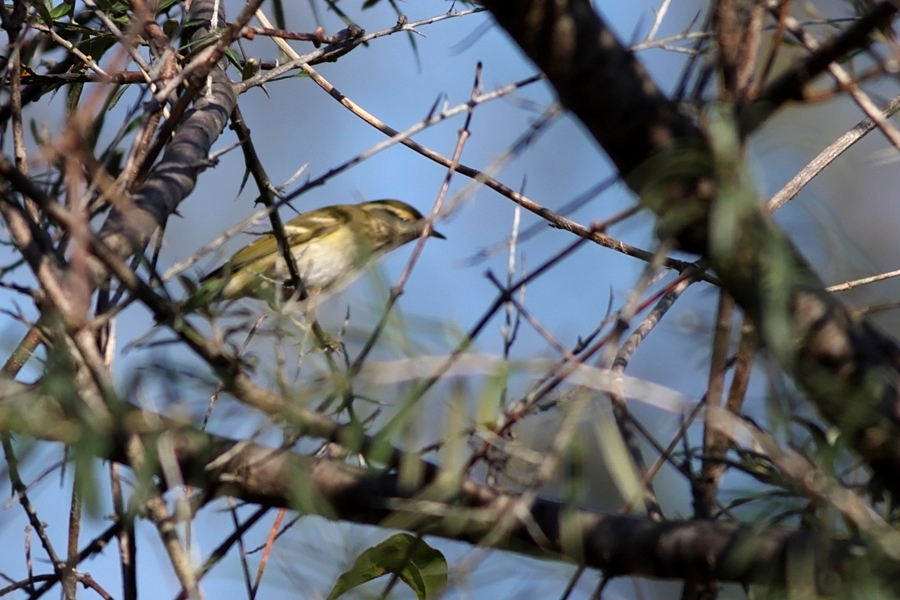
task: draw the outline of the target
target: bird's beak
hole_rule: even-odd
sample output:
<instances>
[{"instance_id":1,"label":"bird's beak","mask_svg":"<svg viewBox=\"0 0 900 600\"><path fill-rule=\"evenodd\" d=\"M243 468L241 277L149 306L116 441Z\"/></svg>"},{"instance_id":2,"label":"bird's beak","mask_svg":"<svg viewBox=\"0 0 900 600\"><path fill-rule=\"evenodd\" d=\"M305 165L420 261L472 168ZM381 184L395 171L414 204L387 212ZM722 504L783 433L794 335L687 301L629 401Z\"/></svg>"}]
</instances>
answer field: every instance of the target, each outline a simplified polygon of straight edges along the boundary
<instances>
[{"instance_id":1,"label":"bird's beak","mask_svg":"<svg viewBox=\"0 0 900 600\"><path fill-rule=\"evenodd\" d=\"M442 234L436 231L437 230L432 230L429 237L434 237L440 239L446 239L446 237Z\"/></svg>"}]
</instances>

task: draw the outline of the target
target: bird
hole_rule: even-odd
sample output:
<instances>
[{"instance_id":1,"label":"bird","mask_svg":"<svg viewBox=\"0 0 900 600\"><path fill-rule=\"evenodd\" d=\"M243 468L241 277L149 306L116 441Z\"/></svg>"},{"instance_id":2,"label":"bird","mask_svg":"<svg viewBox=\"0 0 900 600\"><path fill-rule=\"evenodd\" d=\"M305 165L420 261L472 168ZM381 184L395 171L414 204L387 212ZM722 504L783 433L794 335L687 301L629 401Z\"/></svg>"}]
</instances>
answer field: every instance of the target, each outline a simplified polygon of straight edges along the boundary
<instances>
[{"instance_id":1,"label":"bird","mask_svg":"<svg viewBox=\"0 0 900 600\"><path fill-rule=\"evenodd\" d=\"M421 236L428 225L428 220L413 206L397 199L380 199L353 205L332 205L309 211L285 223L284 230L306 294L315 295L336 290L352 281L369 264L385 254ZM257 298L275 306L280 292L282 299L289 298L299 291L291 285L291 278L281 250L274 235L269 232L237 252L223 264L200 279L199 284L182 307L187 311L225 300L244 298ZM433 229L428 236L442 239L447 238Z\"/></svg>"}]
</instances>

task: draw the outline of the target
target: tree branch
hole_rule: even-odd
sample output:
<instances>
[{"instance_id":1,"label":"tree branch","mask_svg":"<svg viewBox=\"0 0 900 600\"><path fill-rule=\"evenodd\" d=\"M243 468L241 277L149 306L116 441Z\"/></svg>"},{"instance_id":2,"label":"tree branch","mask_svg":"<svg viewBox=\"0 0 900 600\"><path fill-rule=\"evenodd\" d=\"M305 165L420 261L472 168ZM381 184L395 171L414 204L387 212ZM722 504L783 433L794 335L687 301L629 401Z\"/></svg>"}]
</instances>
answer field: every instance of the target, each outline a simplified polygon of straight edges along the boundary
<instances>
[{"instance_id":1,"label":"tree branch","mask_svg":"<svg viewBox=\"0 0 900 600\"><path fill-rule=\"evenodd\" d=\"M900 386L900 350L897 343L829 295L815 273L786 237L760 209L756 196L742 176L737 127L721 127L704 140L698 128L660 93L639 64L585 0L485 0L485 4L524 51L547 75L565 105L585 124L647 207L659 216L659 237L674 237L682 249L702 254L722 279L723 285L759 330L761 341L802 388L824 417L843 431L848 443L868 462L881 484L900 498L900 412L897 408ZM849 50L867 40L861 30L875 26L891 8L882 3L862 22L850 28L844 37L822 47L823 56L803 61L810 74L820 71L839 56L834 48Z\"/></svg>"},{"instance_id":2,"label":"tree branch","mask_svg":"<svg viewBox=\"0 0 900 600\"><path fill-rule=\"evenodd\" d=\"M206 168L210 148L222 131L237 101L237 90L226 74L227 61L221 58L209 69L206 90L178 124L161 160L154 168L146 181L131 199L120 199L104 224L99 235L104 244L120 257L125 258L143 250L158 227L175 211L177 207L192 191L199 173ZM218 23L225 24L221 4L208 0L194 0L188 17L190 21L201 19L207 22L205 27L200 27L191 35L194 41L209 35L208 24L217 3L220 9ZM94 288L106 277L108 272L100 261L95 260L91 263ZM205 76L201 69L195 76Z\"/></svg>"},{"instance_id":3,"label":"tree branch","mask_svg":"<svg viewBox=\"0 0 900 600\"><path fill-rule=\"evenodd\" d=\"M151 464L161 437L165 437L166 451L177 460L185 483L206 490L208 497L226 495L268 507L288 507L334 519L396 528L480 545L518 500L518 496L500 493L436 468L428 479L413 486L394 472L366 470L327 458L313 458L247 441L237 441L203 432L167 417L132 407L124 407L111 431L92 432L64 413L63 407L72 404L66 398L56 398L8 379L0 379L0 426L3 430L70 444L85 436L98 435L111 443L88 445L101 458L128 464L128 442L138 437ZM688 580L715 580L787 585L790 556L800 556L813 570L803 575L817 577L847 572L854 545L842 540L829 540L809 530L778 527L755 527L712 521L658 523L646 517L611 515L538 498L527 514L518 516L507 536L497 540L496 547L535 556L568 560L604 571L609 576L633 575Z\"/></svg>"}]
</instances>

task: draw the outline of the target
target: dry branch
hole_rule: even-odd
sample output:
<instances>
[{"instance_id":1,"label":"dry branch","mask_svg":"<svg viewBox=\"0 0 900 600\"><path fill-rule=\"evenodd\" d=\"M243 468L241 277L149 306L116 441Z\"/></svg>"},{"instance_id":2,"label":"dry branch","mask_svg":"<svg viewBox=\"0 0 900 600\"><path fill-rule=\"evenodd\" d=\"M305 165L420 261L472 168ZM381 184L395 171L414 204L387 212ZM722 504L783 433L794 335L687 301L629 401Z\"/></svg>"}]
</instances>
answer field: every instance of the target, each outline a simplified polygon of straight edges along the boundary
<instances>
[{"instance_id":1,"label":"dry branch","mask_svg":"<svg viewBox=\"0 0 900 600\"><path fill-rule=\"evenodd\" d=\"M754 192L739 180L738 133L721 129L708 137L659 92L644 69L585 0L487 0L485 4L508 33L547 76L566 107L580 119L605 150L645 206L658 214L660 237L676 239L681 248L703 255L721 278L723 285L758 328L761 342L806 393L824 417L842 430L848 443L868 462L880 483L897 496L900 491L900 412L897 407L900 396L900 349L894 341L828 294L813 270L785 236L761 211ZM867 42L866 34L897 10L891 2L882 2L848 31L773 84L761 97L768 101L767 112L798 96L799 88L843 54ZM724 240L713 237L726 226L732 234ZM729 134L735 141L727 148Z\"/></svg>"},{"instance_id":2,"label":"dry branch","mask_svg":"<svg viewBox=\"0 0 900 600\"><path fill-rule=\"evenodd\" d=\"M111 430L86 431L83 424L63 411L74 399L50 396L15 382L0 378L0 426L3 430L71 444L87 436L101 436L110 443L89 445L102 458L128 464L129 442L139 438L149 462L159 451L159 438L165 438L165 451L176 459L185 483L204 490L208 497L226 495L267 507L288 507L328 518L396 528L480 545L519 498L501 493L435 468L428 479L413 487L396 473L354 467L330 458L312 458L284 450L209 434L161 415L124 406ZM818 580L846 572L852 558L852 543L826 539L812 531L774 526L756 527L712 521L656 522L646 517L611 515L539 498L495 546L534 556L566 560L603 570L608 576L629 575L690 580L713 580L788 585L791 557L802 557L811 570L802 574Z\"/></svg>"},{"instance_id":3,"label":"dry branch","mask_svg":"<svg viewBox=\"0 0 900 600\"><path fill-rule=\"evenodd\" d=\"M177 208L193 189L198 176L208 165L209 151L223 129L237 101L237 91L226 73L227 62L219 54L219 59L194 75L207 82L206 88L178 124L161 160L152 170L146 181L131 199L124 198L114 203L114 208L100 232L100 240L122 259L143 251L153 234ZM200 0L192 3L189 19L210 21L215 4L212 0ZM107 275L107 270L99 260L92 261L93 285L98 285ZM198 40L209 33L208 28L198 28L193 37ZM218 23L224 23L224 12L219 12Z\"/></svg>"}]
</instances>

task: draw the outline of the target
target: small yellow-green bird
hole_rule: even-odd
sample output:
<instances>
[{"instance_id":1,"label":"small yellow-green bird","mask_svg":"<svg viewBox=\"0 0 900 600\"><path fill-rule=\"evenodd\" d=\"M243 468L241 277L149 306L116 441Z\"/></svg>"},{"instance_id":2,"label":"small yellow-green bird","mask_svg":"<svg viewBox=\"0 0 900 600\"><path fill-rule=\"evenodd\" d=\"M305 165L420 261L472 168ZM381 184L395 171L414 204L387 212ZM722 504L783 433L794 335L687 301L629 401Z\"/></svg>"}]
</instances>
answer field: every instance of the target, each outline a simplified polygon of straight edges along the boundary
<instances>
[{"instance_id":1,"label":"small yellow-green bird","mask_svg":"<svg viewBox=\"0 0 900 600\"><path fill-rule=\"evenodd\" d=\"M415 208L399 200L384 199L365 202L355 205L337 205L320 208L298 216L285 224L285 233L305 289L310 295L335 289L351 281L369 263L388 252L421 236L428 221ZM199 287L184 304L185 309L190 310L216 301L246 297L258 298L273 304L279 288L285 298L297 291L289 287L290 275L274 235L266 234L234 254L227 262L202 278ZM432 230L430 237L445 239L442 234Z\"/></svg>"}]
</instances>

